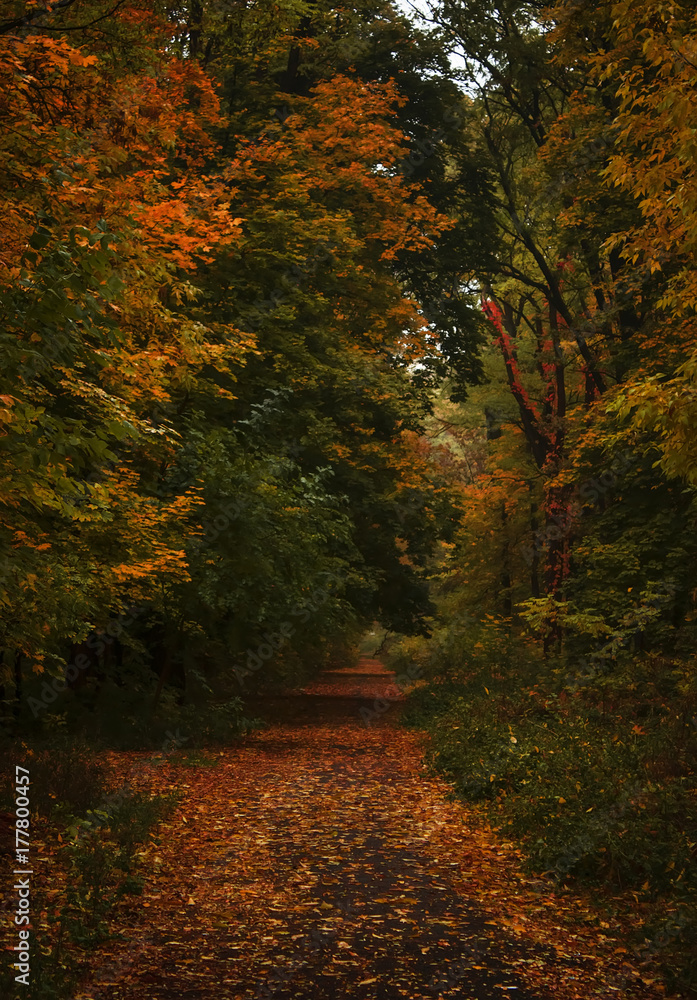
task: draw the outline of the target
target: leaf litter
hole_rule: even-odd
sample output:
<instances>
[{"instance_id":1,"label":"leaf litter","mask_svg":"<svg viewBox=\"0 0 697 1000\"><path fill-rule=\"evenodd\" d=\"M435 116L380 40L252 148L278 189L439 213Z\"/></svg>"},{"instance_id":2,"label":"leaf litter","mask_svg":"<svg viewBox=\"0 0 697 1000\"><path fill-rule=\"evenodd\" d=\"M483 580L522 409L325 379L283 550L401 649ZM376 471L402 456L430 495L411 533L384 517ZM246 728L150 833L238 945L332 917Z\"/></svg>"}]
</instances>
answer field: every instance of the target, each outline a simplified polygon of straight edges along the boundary
<instances>
[{"instance_id":1,"label":"leaf litter","mask_svg":"<svg viewBox=\"0 0 697 1000\"><path fill-rule=\"evenodd\" d=\"M215 766L186 767L172 758L156 775L168 787L177 782L184 793L179 807L141 858L149 868L142 896L123 899L112 915L112 937L98 950L75 1000L166 1000L216 997L224 1000L360 998L364 1000L446 1000L450 997L585 1000L590 997L664 997L660 983L645 979L624 952L621 926L603 921L603 933L588 923L589 903L524 874L521 853L489 827L479 812L452 800L450 786L427 773L421 737L398 726L389 712L367 728L358 713L357 682L365 698L374 697L375 678L366 676L358 683L357 672L319 680L308 697L294 699L293 711L218 754ZM111 755L114 769L129 769L131 754ZM331 683L333 699L318 696Z\"/></svg>"}]
</instances>

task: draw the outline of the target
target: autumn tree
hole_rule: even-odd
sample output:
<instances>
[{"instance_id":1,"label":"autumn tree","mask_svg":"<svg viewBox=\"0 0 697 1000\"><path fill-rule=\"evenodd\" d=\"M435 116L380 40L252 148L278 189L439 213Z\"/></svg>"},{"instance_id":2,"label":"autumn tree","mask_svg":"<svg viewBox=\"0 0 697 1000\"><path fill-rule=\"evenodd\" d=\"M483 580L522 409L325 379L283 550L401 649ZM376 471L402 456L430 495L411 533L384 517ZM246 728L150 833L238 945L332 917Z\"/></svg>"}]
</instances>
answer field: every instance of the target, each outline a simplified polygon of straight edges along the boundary
<instances>
[{"instance_id":1,"label":"autumn tree","mask_svg":"<svg viewBox=\"0 0 697 1000\"><path fill-rule=\"evenodd\" d=\"M14 7L0 31L6 112L2 142L7 226L2 277L6 362L3 367L5 588L7 662L57 670L78 653L122 685L123 649L110 666L97 633L134 608L137 624L116 640L157 668L159 693L168 679L184 687L211 658L228 665L309 601L315 618L287 647L325 649L331 637L365 619L421 629L428 602L422 566L440 530L437 506L448 503L430 489L428 459L419 451L418 430L429 403L411 374L433 355L433 338L413 293L399 279L397 262L425 252L448 225L398 167L407 145L395 119L405 102L397 84L317 71L299 88L276 69L296 46L313 47L305 8L288 7L261 21L203 4L186 11L136 3L108 6L96 3ZM234 83L228 71L231 52L245 69Z\"/></svg>"},{"instance_id":2,"label":"autumn tree","mask_svg":"<svg viewBox=\"0 0 697 1000\"><path fill-rule=\"evenodd\" d=\"M661 175L659 153L654 175L637 154L638 145L637 112L652 91L631 91L629 81L654 79L657 96L668 71L658 67L656 52L674 48L686 34L685 24L677 19L675 40L663 43L648 11L646 32L634 38L629 8L607 5L502 3L492 7L473 2L464 5L432 4L427 20L445 48L458 53L455 73L473 97L465 127L491 177L495 196L480 244L479 260L461 270L460 288L480 290L482 315L489 321L491 347L484 347L481 358L491 358L492 347L500 361L486 363L489 397L477 395L481 423L489 427L496 409L502 434L511 438L509 451L522 431L528 452L514 480L527 485L521 492L512 484L508 511L491 497L493 531L499 538L498 552L523 552L526 565L516 565L513 589L532 614L532 620L558 642L562 621L576 614L597 614L597 588L616 585L617 569L590 567L585 554L598 547L586 542L602 520L614 540L613 565L623 560L632 543L611 510L619 481L661 537L661 524L669 509L679 510L683 531L690 518L688 501L676 501L675 490L642 498L650 480L615 472L652 461L652 444L602 415L631 409L630 398L647 404L634 410L643 427L662 419L652 404L658 398L663 350L654 331L662 303L656 262L641 270L637 242L631 255L627 246L646 230L646 209L629 180ZM607 627L631 634L632 601L624 591ZM654 70L636 70L637 46L650 44ZM499 463L499 442L492 444L492 472L505 481L511 467ZM644 576L641 593L658 583L656 569ZM511 591L508 571L497 578L500 595ZM636 383L634 378L648 367L658 381ZM684 341L670 337L674 358L684 353ZM508 385L509 403L500 404L500 377ZM682 105L668 99L663 107L668 118ZM675 585L685 606L687 578ZM528 532L510 529L528 515ZM491 233L496 232L496 252L491 256ZM604 476L601 490L587 487ZM468 504L479 503L467 486ZM594 581L584 596L583 578ZM688 66L680 62L680 86ZM466 507L475 522L478 507Z\"/></svg>"}]
</instances>

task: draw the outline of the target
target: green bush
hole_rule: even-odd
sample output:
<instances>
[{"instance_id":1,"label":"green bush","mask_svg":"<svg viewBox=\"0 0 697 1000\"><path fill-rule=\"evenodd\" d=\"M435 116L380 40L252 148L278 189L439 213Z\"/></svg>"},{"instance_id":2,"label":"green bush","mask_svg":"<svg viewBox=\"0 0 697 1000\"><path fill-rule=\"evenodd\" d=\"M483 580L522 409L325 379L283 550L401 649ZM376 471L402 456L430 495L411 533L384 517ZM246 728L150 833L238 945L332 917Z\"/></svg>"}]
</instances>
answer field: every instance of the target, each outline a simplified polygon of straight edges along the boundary
<instances>
[{"instance_id":1,"label":"green bush","mask_svg":"<svg viewBox=\"0 0 697 1000\"><path fill-rule=\"evenodd\" d=\"M561 883L611 886L632 892L652 912L655 926L638 929L635 947L653 949L680 983L695 982L695 964L688 947L697 932L694 916L697 900L697 720L694 716L693 665L648 657L631 659L578 681L566 664L542 661L533 655L523 662L520 652L511 655L507 629L493 623L472 623L466 628L436 630L431 640L405 640L393 650L391 664L398 672L417 662L426 681L411 692L405 721L430 733L428 756L433 768L451 780L455 793L467 801L484 803L495 825L525 846L531 869ZM664 941L660 914L682 913L679 929Z\"/></svg>"}]
</instances>

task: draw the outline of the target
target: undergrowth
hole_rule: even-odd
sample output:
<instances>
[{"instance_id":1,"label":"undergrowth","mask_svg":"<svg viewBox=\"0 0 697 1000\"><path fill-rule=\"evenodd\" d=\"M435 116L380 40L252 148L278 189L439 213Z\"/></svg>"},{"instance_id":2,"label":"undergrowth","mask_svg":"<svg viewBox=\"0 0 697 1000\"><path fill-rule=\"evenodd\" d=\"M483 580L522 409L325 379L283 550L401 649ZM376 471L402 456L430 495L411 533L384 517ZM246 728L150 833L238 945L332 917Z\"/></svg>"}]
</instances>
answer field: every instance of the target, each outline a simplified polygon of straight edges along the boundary
<instances>
[{"instance_id":1,"label":"undergrowth","mask_svg":"<svg viewBox=\"0 0 697 1000\"><path fill-rule=\"evenodd\" d=\"M31 779L31 849L34 868L42 874L31 879L30 985L18 987L28 1000L66 1000L74 995L75 986L89 963L90 952L110 935L109 915L121 898L142 892L144 845L157 838L157 826L172 812L178 800L178 792L156 796L126 783L114 789L105 764L94 758L93 750L87 744L75 747L25 752ZM0 975L0 986L6 996L15 995L14 970L6 963ZM141 773L162 763L161 757L145 763Z\"/></svg>"},{"instance_id":2,"label":"undergrowth","mask_svg":"<svg viewBox=\"0 0 697 1000\"><path fill-rule=\"evenodd\" d=\"M697 990L697 703L693 663L646 655L634 656L581 679L566 664L544 661L535 647L491 622L436 631L432 639L403 639L391 652L391 665L399 674L416 661L425 679L412 693L404 720L430 733L430 765L452 782L455 793L466 801L483 803L496 827L524 845L531 869L561 884L603 888L606 896L631 897L636 934L630 943L638 958L660 962L673 985Z\"/></svg>"}]
</instances>

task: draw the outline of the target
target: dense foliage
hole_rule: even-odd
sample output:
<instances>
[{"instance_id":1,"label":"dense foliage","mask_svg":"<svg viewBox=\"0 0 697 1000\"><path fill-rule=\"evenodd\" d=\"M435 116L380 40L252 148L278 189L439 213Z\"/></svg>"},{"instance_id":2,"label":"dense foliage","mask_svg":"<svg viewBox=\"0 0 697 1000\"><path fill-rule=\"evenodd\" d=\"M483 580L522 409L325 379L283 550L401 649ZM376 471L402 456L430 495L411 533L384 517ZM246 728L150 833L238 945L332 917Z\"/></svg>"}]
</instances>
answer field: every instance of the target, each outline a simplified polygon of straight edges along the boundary
<instances>
[{"instance_id":1,"label":"dense foliage","mask_svg":"<svg viewBox=\"0 0 697 1000\"><path fill-rule=\"evenodd\" d=\"M433 761L527 844L533 863L560 880L599 878L632 895L641 911L640 952L665 954L677 978L696 979L684 956L694 944L697 712L694 651L697 610L695 405L697 24L693 5L679 0L561 0L556 3L434 0L414 22L382 0L340 8L324 0L257 4L9 0L0 5L0 314L0 540L4 722L57 727L74 721L112 741L121 731L158 740L175 718L208 738L244 728L243 696L337 660L374 621L401 637L393 652L402 674L415 659L424 672L413 715L434 732Z\"/></svg>"},{"instance_id":2,"label":"dense foliage","mask_svg":"<svg viewBox=\"0 0 697 1000\"><path fill-rule=\"evenodd\" d=\"M426 389L440 363L434 333L415 297L425 286L425 257L454 222L434 208L400 164L408 150L407 128L437 100L451 103L456 124L461 97L452 82L421 83L422 71L437 60L432 48L416 52L408 23L386 7L336 21L330 7L296 4L266 12L197 4L187 10L162 4L77 2L54 5L4 3L0 34L3 82L1 307L2 311L2 642L6 681L14 680L16 711L60 718L75 701L94 707L94 694L132 729L145 697L155 704L170 687L192 703L213 686L224 699L277 678L291 679L335 653L366 621L418 632L430 607L422 568L438 536L451 530L452 511L418 437L430 405ZM408 116L400 75L416 97ZM360 22L362 60L356 60L355 37ZM56 700L65 679L75 694Z\"/></svg>"},{"instance_id":3,"label":"dense foliage","mask_svg":"<svg viewBox=\"0 0 697 1000\"><path fill-rule=\"evenodd\" d=\"M679 981L694 981L694 939L697 736L695 664L694 438L694 103L697 33L694 9L688 4L631 0L627 2L535 4L434 4L430 13L472 96L471 121L496 193L490 223L497 237L494 260L489 256L490 231L482 241L481 264L465 277L478 290L491 333L480 354L484 376L463 404L444 386L429 431L449 449L449 473L461 496L462 526L432 568L439 615L431 640L405 639L395 651L397 670L416 659L428 680L415 700L413 719L432 730L434 764L452 777L463 797L485 801L505 830L524 840L533 865L561 882L591 880L627 893L639 916L635 949L645 959L663 958Z\"/></svg>"}]
</instances>

